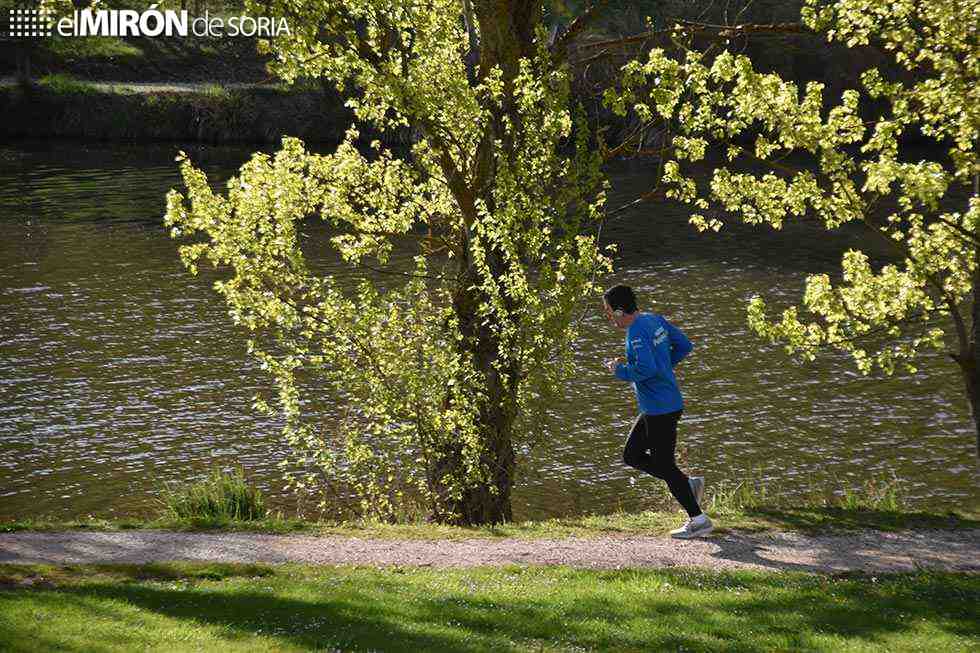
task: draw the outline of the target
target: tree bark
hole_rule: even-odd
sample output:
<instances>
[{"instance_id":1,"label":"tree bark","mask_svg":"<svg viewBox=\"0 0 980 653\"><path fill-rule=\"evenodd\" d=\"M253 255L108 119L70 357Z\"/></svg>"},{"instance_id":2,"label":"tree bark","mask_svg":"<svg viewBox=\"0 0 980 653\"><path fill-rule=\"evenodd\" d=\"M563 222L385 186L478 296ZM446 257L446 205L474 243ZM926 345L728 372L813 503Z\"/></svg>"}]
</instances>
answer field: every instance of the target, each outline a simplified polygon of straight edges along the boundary
<instances>
[{"instance_id":1,"label":"tree bark","mask_svg":"<svg viewBox=\"0 0 980 653\"><path fill-rule=\"evenodd\" d=\"M478 81L484 79L496 65L501 69L505 101L497 108L474 157L478 163L472 176L465 176L446 159L443 168L464 218L466 230L462 237L460 279L456 287L453 306L462 334L462 354L471 360L482 379L481 391L487 396L478 407L478 426L483 447L481 462L490 473L489 484L467 484L460 497L452 498L444 479L461 476L462 445L456 444L439 453L429 466L429 486L436 496L432 518L438 522L472 525L503 522L511 519L511 493L515 463L513 432L517 410L517 386L521 371L515 364L501 360L499 339L478 313L479 306L488 300L479 290L480 282L470 256L470 228L477 218L474 203L478 196L490 213L496 209L493 191L497 157L511 157L523 126L514 98L514 81L519 71L519 59L533 55L534 30L543 16L540 0L469 0L463 4L470 41L470 54L478 53L479 61L472 72ZM500 254L491 250L485 253L490 268L503 273L506 264ZM504 116L509 117L514 129L504 130ZM500 150L495 149L495 141L501 144Z\"/></svg>"},{"instance_id":2,"label":"tree bark","mask_svg":"<svg viewBox=\"0 0 980 653\"><path fill-rule=\"evenodd\" d=\"M970 406L976 434L976 454L980 460L980 348L978 344L980 340L980 245L976 244L973 253L975 265L972 280L973 303L971 315L971 325L968 335L963 322L954 311L953 315L960 335L960 351L951 355L960 368ZM973 197L980 197L980 170L974 176ZM975 236L976 243L980 243L980 226Z\"/></svg>"},{"instance_id":3,"label":"tree bark","mask_svg":"<svg viewBox=\"0 0 980 653\"><path fill-rule=\"evenodd\" d=\"M972 285L973 295L972 322L969 334L969 341L962 344L960 353L951 355L959 367L964 381L967 397L969 401L976 434L976 454L980 460L980 373L980 347L976 346L980 338L980 247L975 247L974 257L976 265L973 276Z\"/></svg>"},{"instance_id":4,"label":"tree bark","mask_svg":"<svg viewBox=\"0 0 980 653\"><path fill-rule=\"evenodd\" d=\"M432 509L432 520L460 525L475 525L506 522L512 519L511 498L515 460L512 436L516 413L516 396L517 370L510 367L503 376L499 371L500 354L497 339L476 311L484 299L473 286L474 278L467 276L459 286L453 305L463 336L462 353L472 359L483 380L482 390L487 397L478 407L478 428L483 449L480 461L490 472L489 484L466 484L460 497L452 497L450 489L453 477L460 478L463 464L462 444L458 442L450 444L434 458L429 470L429 487L434 491L435 499Z\"/></svg>"}]
</instances>

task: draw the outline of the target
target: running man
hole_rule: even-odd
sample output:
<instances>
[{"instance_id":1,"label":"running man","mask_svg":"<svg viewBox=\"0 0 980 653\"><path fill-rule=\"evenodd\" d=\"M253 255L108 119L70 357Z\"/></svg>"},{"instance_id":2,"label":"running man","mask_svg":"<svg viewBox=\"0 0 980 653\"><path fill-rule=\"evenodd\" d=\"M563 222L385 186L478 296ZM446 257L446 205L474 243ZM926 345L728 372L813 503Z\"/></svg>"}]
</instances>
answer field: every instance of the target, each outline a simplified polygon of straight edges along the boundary
<instances>
[{"instance_id":1,"label":"running man","mask_svg":"<svg viewBox=\"0 0 980 653\"><path fill-rule=\"evenodd\" d=\"M702 511L699 504L703 497L704 482L702 477L687 477L676 465L675 456L677 425L683 410L683 400L672 369L693 349L685 334L659 314L638 312L635 294L629 286L617 285L604 292L604 311L610 322L626 331L625 346L626 360L619 358L606 361L607 367L618 379L632 383L640 412L626 442L623 454L625 464L665 481L674 497L689 515L686 525L671 532L671 537L685 539L702 536L712 532L712 522Z\"/></svg>"}]
</instances>

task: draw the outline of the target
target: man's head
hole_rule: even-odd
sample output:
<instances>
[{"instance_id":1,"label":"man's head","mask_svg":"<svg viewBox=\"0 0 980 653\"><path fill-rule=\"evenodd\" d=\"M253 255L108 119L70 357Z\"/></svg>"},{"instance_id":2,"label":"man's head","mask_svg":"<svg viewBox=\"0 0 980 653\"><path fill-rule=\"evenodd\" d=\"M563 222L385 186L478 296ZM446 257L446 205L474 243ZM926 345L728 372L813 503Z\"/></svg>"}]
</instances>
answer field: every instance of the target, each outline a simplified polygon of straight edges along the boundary
<instances>
[{"instance_id":1,"label":"man's head","mask_svg":"<svg viewBox=\"0 0 980 653\"><path fill-rule=\"evenodd\" d=\"M637 308L636 297L631 287L623 285L616 285L606 291L603 296L604 311L609 321L621 328L625 328L634 321Z\"/></svg>"}]
</instances>

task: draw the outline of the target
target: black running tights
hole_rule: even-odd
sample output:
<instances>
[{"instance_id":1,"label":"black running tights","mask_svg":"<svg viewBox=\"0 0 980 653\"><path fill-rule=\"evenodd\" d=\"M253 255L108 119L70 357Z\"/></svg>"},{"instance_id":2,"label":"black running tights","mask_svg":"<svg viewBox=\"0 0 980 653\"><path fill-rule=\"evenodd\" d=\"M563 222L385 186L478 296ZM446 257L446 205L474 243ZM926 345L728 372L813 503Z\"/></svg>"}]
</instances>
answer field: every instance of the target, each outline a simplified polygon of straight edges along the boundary
<instances>
[{"instance_id":1,"label":"black running tights","mask_svg":"<svg viewBox=\"0 0 980 653\"><path fill-rule=\"evenodd\" d=\"M671 493L692 518L702 513L690 486L688 478L676 465L675 455L677 427L682 411L677 412L656 415L640 414L633 426L626 442L623 454L623 461L627 465L647 473L666 482Z\"/></svg>"}]
</instances>

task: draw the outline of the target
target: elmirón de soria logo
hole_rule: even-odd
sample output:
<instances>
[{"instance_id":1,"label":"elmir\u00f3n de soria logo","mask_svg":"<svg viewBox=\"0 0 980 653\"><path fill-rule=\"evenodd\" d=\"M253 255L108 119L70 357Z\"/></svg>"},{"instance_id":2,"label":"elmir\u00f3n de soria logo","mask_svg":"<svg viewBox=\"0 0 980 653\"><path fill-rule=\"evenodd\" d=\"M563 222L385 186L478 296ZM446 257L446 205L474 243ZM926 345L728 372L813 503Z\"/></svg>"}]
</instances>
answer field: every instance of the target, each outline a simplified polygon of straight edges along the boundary
<instances>
[{"instance_id":1,"label":"elmir\u00f3n de soria logo","mask_svg":"<svg viewBox=\"0 0 980 653\"><path fill-rule=\"evenodd\" d=\"M124 37L187 36L208 37L241 36L272 37L291 34L286 19L263 16L255 17L247 15L213 16L206 11L201 15L193 16L186 10L159 10L156 5L151 5L148 9L141 11L130 9L77 9L61 16L49 9L9 9L9 37L37 37L57 35L64 37L103 36Z\"/></svg>"}]
</instances>

